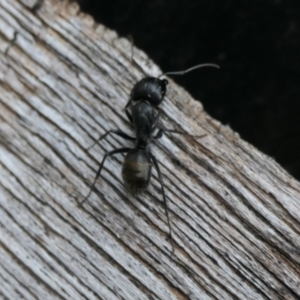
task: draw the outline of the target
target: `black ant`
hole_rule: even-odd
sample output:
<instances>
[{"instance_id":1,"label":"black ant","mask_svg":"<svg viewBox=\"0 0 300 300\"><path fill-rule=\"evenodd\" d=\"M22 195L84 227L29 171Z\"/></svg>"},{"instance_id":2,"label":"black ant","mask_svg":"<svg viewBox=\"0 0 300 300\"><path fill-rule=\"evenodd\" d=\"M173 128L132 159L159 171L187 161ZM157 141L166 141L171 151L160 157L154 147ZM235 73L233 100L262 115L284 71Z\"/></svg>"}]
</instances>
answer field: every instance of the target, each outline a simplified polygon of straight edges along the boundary
<instances>
[{"instance_id":1,"label":"black ant","mask_svg":"<svg viewBox=\"0 0 300 300\"><path fill-rule=\"evenodd\" d=\"M195 69L208 66L219 68L219 66L214 64L200 64L184 71L172 72L165 73L158 77L146 77L136 83L131 92L130 99L125 107L127 116L130 122L133 126L135 130L135 137L130 136L121 130L109 130L87 149L89 149L101 140L105 138L111 133L119 136L127 140L136 141L136 146L133 148L120 148L106 153L103 158L88 194L79 205L81 205L87 200L92 192L96 182L99 177L104 164L107 157L121 153L127 153L124 160L122 170L122 175L124 184L128 191L134 195L137 195L145 191L149 184L151 177L152 166L153 164L158 174L163 196L165 211L167 218L172 249L174 252L174 246L172 233L162 175L156 158L151 152L148 145L154 140L161 138L164 132L182 134L192 136L184 132L159 128L157 125L160 115L160 111L155 115L155 109L162 101L165 95L168 82L166 79L159 79L163 75L182 75ZM206 134L199 136L193 136L199 138L206 136ZM128 109L131 103L131 113ZM158 131L155 135L154 133L157 128Z\"/></svg>"}]
</instances>

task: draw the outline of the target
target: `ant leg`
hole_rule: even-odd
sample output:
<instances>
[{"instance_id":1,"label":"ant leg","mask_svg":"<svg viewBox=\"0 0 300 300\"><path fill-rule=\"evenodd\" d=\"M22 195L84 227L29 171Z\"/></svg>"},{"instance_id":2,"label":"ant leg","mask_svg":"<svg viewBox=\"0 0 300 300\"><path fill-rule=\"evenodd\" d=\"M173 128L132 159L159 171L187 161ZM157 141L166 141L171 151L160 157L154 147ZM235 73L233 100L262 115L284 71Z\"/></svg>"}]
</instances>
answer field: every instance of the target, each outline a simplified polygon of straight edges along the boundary
<instances>
[{"instance_id":1,"label":"ant leg","mask_svg":"<svg viewBox=\"0 0 300 300\"><path fill-rule=\"evenodd\" d=\"M102 168L107 157L108 157L115 154L121 153L125 153L131 150L131 148L121 148L109 152L105 154L105 156L103 158L98 170L93 182L93 183L88 194L79 204L79 206L83 206L82 205L89 197L92 192L93 189L97 180L100 175Z\"/></svg>"},{"instance_id":2,"label":"ant leg","mask_svg":"<svg viewBox=\"0 0 300 300\"><path fill-rule=\"evenodd\" d=\"M134 141L137 139L135 138L130 136L123 132L119 130L110 130L108 131L97 140L89 147L85 150L89 150L96 144L101 140L105 138L107 138L105 137L112 133L117 135L127 140L131 140Z\"/></svg>"},{"instance_id":3,"label":"ant leg","mask_svg":"<svg viewBox=\"0 0 300 300\"><path fill-rule=\"evenodd\" d=\"M133 124L133 120L132 116L128 110L127 109L126 107L125 110L127 117L129 120L131 124Z\"/></svg>"},{"instance_id":4,"label":"ant leg","mask_svg":"<svg viewBox=\"0 0 300 300\"><path fill-rule=\"evenodd\" d=\"M131 99L129 99L125 107L125 110L127 110L131 103Z\"/></svg>"},{"instance_id":5,"label":"ant leg","mask_svg":"<svg viewBox=\"0 0 300 300\"><path fill-rule=\"evenodd\" d=\"M172 248L172 252L174 252L174 243L172 235L171 223L169 218L168 207L166 198L164 188L163 178L157 161L154 155L150 152L148 152L151 158L151 159L155 166L156 170L158 174L159 180L161 185L164 202L166 216L167 216L169 230L169 234Z\"/></svg>"},{"instance_id":6,"label":"ant leg","mask_svg":"<svg viewBox=\"0 0 300 300\"><path fill-rule=\"evenodd\" d=\"M153 139L160 139L162 136L164 132L174 133L176 134L180 134L193 137L196 138L201 138L207 136L207 134L204 134L199 136L195 135L191 135L185 132L175 130L159 129L159 130L155 136L153 136Z\"/></svg>"},{"instance_id":7,"label":"ant leg","mask_svg":"<svg viewBox=\"0 0 300 300\"><path fill-rule=\"evenodd\" d=\"M199 136L195 135L191 135L185 132L180 131L176 130L171 130L159 128L159 129L156 135L152 137L154 138L152 139L157 139L161 138L164 132L167 132L172 133L185 135L197 138L201 138L206 136L208 134L204 134ZM152 134L157 127L157 123L159 119L161 112L159 109L158 113L155 118L152 124L151 131Z\"/></svg>"}]
</instances>

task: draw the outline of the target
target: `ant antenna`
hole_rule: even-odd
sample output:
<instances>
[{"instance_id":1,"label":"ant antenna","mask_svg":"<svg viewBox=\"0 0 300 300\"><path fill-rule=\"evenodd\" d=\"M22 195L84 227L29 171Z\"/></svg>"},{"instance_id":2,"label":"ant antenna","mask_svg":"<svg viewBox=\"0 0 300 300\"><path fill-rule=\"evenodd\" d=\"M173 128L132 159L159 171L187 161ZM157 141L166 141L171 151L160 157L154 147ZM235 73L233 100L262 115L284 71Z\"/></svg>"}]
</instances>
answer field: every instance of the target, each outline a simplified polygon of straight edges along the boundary
<instances>
[{"instance_id":1,"label":"ant antenna","mask_svg":"<svg viewBox=\"0 0 300 300\"><path fill-rule=\"evenodd\" d=\"M146 73L142 68L137 62L134 58L134 44L133 37L130 35L128 35L128 38L131 44L131 62L146 76L144 77L149 77L148 73L147 75Z\"/></svg>"},{"instance_id":2,"label":"ant antenna","mask_svg":"<svg viewBox=\"0 0 300 300\"><path fill-rule=\"evenodd\" d=\"M186 70L178 71L167 72L160 75L159 78L162 76L169 75L183 75L196 69L202 68L205 67L213 67L219 69L220 67L219 65L211 63L203 63L205 64L200 64L192 67Z\"/></svg>"}]
</instances>

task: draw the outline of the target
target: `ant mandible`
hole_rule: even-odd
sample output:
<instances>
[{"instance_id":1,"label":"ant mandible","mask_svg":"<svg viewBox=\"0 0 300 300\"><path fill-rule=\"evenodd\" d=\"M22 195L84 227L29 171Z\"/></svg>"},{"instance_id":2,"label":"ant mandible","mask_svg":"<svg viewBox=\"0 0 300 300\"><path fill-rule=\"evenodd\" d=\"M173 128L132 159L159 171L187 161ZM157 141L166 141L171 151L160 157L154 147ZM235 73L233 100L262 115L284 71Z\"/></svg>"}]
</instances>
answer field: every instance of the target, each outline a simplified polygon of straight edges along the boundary
<instances>
[{"instance_id":1,"label":"ant mandible","mask_svg":"<svg viewBox=\"0 0 300 300\"><path fill-rule=\"evenodd\" d=\"M160 139L164 132L176 133L201 138L207 135L196 136L190 135L180 131L159 128L157 124L160 117L160 111L155 115L155 109L162 101L165 95L168 80L159 78L164 75L182 75L196 69L207 66L219 68L219 66L214 64L201 64L188 69L184 71L172 72L165 73L158 77L145 77L136 83L131 92L130 98L125 107L126 114L135 131L135 137L130 136L121 130L110 130L106 132L94 143L88 149L92 147L110 134L114 134L128 140L137 142L134 148L120 148L109 152L105 154L100 165L89 192L79 205L81 205L87 200L92 192L96 182L100 175L105 162L106 158L115 154L123 153L127 153L124 159L122 170L122 176L124 184L128 191L134 195L138 195L146 190L150 182L153 164L156 169L161 187L164 203L165 211L167 218L169 230L169 234L173 253L174 245L170 220L169 217L167 201L164 189L163 178L156 158L151 152L148 145L154 140ZM128 110L131 103L131 111ZM153 134L157 128L157 133Z\"/></svg>"}]
</instances>

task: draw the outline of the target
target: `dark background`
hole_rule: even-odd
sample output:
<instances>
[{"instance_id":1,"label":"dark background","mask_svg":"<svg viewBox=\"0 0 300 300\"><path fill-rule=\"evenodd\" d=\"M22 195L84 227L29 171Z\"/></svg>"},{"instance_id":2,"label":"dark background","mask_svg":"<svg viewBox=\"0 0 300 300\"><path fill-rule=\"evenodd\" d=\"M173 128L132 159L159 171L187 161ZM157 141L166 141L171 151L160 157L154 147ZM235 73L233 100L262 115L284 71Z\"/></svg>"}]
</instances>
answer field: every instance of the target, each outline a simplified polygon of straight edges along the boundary
<instances>
[{"instance_id":1,"label":"dark background","mask_svg":"<svg viewBox=\"0 0 300 300\"><path fill-rule=\"evenodd\" d=\"M97 21L116 31L122 36L132 35L136 46L145 51L164 71L181 70L202 62L214 62L220 64L222 70L210 69L201 69L180 77L173 77L177 82L185 87L196 99L200 99L208 113L223 123L228 124L245 139L267 154L273 157L292 175L300 179L300 67L300 5L299 1L227 0L192 0L180 1L172 0L130 1L112 0L108 1L94 0L78 0L82 10L94 16Z\"/></svg>"}]
</instances>

